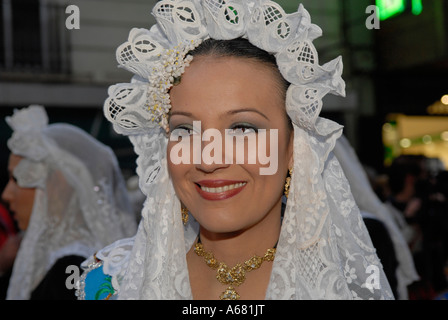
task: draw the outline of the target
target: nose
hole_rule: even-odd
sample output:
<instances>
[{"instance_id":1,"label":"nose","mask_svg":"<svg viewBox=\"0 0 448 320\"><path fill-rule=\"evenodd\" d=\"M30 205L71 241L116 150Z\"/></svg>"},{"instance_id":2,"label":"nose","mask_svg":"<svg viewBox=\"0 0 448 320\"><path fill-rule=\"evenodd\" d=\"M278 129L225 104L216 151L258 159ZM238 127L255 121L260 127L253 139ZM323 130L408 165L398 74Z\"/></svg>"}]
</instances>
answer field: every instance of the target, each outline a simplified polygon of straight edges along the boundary
<instances>
[{"instance_id":1,"label":"nose","mask_svg":"<svg viewBox=\"0 0 448 320\"><path fill-rule=\"evenodd\" d=\"M12 201L13 196L12 187L12 183L10 179L5 187L1 195L1 198L4 202L9 203Z\"/></svg>"},{"instance_id":2,"label":"nose","mask_svg":"<svg viewBox=\"0 0 448 320\"><path fill-rule=\"evenodd\" d=\"M201 154L200 160L198 163L194 163L197 169L206 173L211 173L217 170L222 169L229 167L231 163L231 159L226 159L225 145L224 141L221 135L215 134L211 140L207 139L201 142L200 152ZM199 152L199 150L194 146L193 152Z\"/></svg>"},{"instance_id":3,"label":"nose","mask_svg":"<svg viewBox=\"0 0 448 320\"><path fill-rule=\"evenodd\" d=\"M226 168L230 166L230 164L222 163L212 163L208 164L203 161L201 161L201 163L195 165L196 169L197 169L206 173L211 173L216 171L217 170Z\"/></svg>"}]
</instances>

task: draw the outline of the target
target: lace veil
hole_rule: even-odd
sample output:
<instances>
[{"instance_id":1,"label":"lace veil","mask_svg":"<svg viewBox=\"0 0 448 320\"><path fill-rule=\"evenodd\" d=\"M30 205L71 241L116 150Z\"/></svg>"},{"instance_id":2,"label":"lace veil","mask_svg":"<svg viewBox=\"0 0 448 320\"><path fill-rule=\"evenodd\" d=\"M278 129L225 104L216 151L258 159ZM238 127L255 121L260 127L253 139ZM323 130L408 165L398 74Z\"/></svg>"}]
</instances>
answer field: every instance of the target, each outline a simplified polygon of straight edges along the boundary
<instances>
[{"instance_id":1,"label":"lace veil","mask_svg":"<svg viewBox=\"0 0 448 320\"><path fill-rule=\"evenodd\" d=\"M192 218L185 228L181 220L181 206L168 175L166 154L167 136L160 126L148 120L152 117L148 106L153 93L151 82L159 60L170 64L170 60L163 60L168 50L183 43L188 45L198 40L246 38L254 45L275 55L279 69L287 81L291 84L287 92L286 109L294 128L294 170L266 299L393 299L392 293L342 169L332 150L342 133L342 126L319 116L322 106L322 98L328 93L344 95L345 85L342 79L342 61L340 57L321 66L312 41L321 35L321 29L312 23L309 14L301 4L295 13L287 15L278 3L264 0L193 0L189 1L159 1L152 12L158 22L150 29L132 29L128 40L116 50L120 66L136 74L131 82L111 86L104 108L105 114L118 132L129 136L138 155L137 172L140 178L140 188L147 197L136 237L121 240L97 253L97 257L103 260L104 273L110 274L119 299L192 299L186 260L186 255L197 235L198 225Z\"/></svg>"},{"instance_id":2,"label":"lace veil","mask_svg":"<svg viewBox=\"0 0 448 320\"><path fill-rule=\"evenodd\" d=\"M24 157L12 172L20 187L36 188L35 198L29 225L24 234L14 265L7 294L7 299L28 299L32 291L40 282L47 272L58 259L67 255L76 255L88 257L101 248L123 237L129 237L135 234L137 226L128 196L124 179L120 171L117 160L111 149L98 141L77 127L62 123L48 125L48 119L44 107L33 105L27 108L16 110L12 116L6 118L7 122L14 131L7 143L12 153Z\"/></svg>"},{"instance_id":3,"label":"lace veil","mask_svg":"<svg viewBox=\"0 0 448 320\"><path fill-rule=\"evenodd\" d=\"M392 241L399 264L397 268L396 275L398 284L397 293L399 299L408 299L408 285L419 279L414 263L411 252L401 230L394 220L393 215L390 211L387 205L382 202L377 196L371 186L366 173L363 168L355 152L347 139L343 135L337 142L334 152L343 169L346 176L350 184L351 190L358 206L360 210L368 213L372 215L383 223L387 229L391 237Z\"/></svg>"}]
</instances>

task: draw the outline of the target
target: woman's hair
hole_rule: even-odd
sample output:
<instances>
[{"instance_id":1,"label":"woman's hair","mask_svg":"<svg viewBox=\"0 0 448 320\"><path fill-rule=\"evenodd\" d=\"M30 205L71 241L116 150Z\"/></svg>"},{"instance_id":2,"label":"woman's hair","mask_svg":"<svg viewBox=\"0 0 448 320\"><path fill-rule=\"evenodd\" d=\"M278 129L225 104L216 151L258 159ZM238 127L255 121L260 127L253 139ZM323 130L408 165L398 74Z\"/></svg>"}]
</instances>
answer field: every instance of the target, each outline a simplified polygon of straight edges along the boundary
<instances>
[{"instance_id":1,"label":"woman's hair","mask_svg":"<svg viewBox=\"0 0 448 320\"><path fill-rule=\"evenodd\" d=\"M203 56L228 57L236 57L249 59L264 64L272 70L273 74L277 76L279 85L278 86L279 91L284 102L286 99L286 92L290 84L282 75L279 71L275 56L253 45L246 39L242 38L238 38L230 40L216 40L212 38L205 40L195 49L189 52L192 56ZM291 130L292 128L292 124L290 119L287 115L288 125Z\"/></svg>"}]
</instances>

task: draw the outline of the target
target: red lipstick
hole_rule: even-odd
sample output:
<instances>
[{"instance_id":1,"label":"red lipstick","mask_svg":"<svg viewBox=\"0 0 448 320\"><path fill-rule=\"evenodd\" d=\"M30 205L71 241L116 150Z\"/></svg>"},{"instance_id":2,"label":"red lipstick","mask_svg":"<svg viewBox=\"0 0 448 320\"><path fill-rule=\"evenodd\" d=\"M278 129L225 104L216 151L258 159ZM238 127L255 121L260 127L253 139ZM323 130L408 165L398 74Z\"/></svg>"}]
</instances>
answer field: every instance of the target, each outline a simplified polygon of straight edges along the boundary
<instances>
[{"instance_id":1,"label":"red lipstick","mask_svg":"<svg viewBox=\"0 0 448 320\"><path fill-rule=\"evenodd\" d=\"M202 180L195 183L196 189L201 197L207 200L215 201L218 200L224 200L232 197L236 195L242 191L246 185L246 181L224 180Z\"/></svg>"}]
</instances>

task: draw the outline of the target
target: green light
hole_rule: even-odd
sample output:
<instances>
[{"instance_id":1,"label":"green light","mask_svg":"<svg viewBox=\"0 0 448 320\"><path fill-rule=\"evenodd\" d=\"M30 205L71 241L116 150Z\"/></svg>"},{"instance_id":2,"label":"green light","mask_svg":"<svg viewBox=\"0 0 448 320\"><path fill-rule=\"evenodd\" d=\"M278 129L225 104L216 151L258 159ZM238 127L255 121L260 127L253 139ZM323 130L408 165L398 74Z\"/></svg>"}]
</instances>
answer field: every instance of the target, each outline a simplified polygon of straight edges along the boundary
<instances>
[{"instance_id":1,"label":"green light","mask_svg":"<svg viewBox=\"0 0 448 320\"><path fill-rule=\"evenodd\" d=\"M378 8L380 20L385 20L409 10L415 15L419 15L423 12L423 7L422 0L411 0L411 2L407 2L406 0L376 0L376 4ZM408 7L411 6L411 8Z\"/></svg>"},{"instance_id":2,"label":"green light","mask_svg":"<svg viewBox=\"0 0 448 320\"><path fill-rule=\"evenodd\" d=\"M422 13L423 9L422 0L412 0L412 13L415 15L420 15Z\"/></svg>"},{"instance_id":3,"label":"green light","mask_svg":"<svg viewBox=\"0 0 448 320\"><path fill-rule=\"evenodd\" d=\"M378 7L380 20L385 20L391 17L401 13L405 10L405 0L376 0L376 4ZM412 1L415 2L414 0Z\"/></svg>"}]
</instances>

